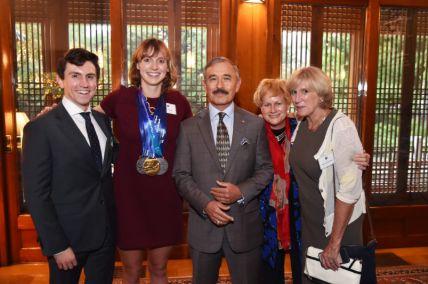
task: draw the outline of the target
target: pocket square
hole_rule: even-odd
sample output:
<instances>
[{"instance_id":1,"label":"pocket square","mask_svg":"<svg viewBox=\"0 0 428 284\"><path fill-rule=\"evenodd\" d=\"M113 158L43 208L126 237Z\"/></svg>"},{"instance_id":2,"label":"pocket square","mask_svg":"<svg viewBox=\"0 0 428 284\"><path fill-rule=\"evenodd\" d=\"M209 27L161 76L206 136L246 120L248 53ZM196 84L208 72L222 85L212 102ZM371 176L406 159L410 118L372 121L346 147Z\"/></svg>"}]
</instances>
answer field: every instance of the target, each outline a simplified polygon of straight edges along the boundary
<instances>
[{"instance_id":1,"label":"pocket square","mask_svg":"<svg viewBox=\"0 0 428 284\"><path fill-rule=\"evenodd\" d=\"M241 146L248 144L249 144L249 140L245 137L243 137L240 143Z\"/></svg>"}]
</instances>

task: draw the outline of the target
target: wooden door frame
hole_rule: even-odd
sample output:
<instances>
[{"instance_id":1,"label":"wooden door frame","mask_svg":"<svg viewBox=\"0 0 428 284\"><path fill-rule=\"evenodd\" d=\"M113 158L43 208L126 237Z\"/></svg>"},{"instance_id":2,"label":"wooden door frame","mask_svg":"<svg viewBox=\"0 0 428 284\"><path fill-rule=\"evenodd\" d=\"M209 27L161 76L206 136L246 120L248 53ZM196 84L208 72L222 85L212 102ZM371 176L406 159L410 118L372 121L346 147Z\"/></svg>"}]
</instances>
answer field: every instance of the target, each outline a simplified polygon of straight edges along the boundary
<instances>
[{"instance_id":1,"label":"wooden door frame","mask_svg":"<svg viewBox=\"0 0 428 284\"><path fill-rule=\"evenodd\" d=\"M4 234L7 239L6 244L10 253L9 257L6 260L7 263L17 263L20 259L19 255L20 243L17 218L20 212L19 191L20 190L18 169L19 155L16 136L14 91L15 89L14 66L14 47L13 49L14 40L12 16L12 10L13 0L3 0L0 12L0 35L1 39L0 48L0 54L2 55L1 66L1 81L2 95L1 99L4 123L4 128L2 132L2 137L9 134L11 138L11 150L7 152L2 152L2 163L3 173L7 173L2 179L3 189L2 194L5 199L1 206L7 209L4 216L6 227L6 234Z\"/></svg>"},{"instance_id":2,"label":"wooden door frame","mask_svg":"<svg viewBox=\"0 0 428 284\"><path fill-rule=\"evenodd\" d=\"M0 266L8 265L8 245L6 215L6 206L5 208L6 200L5 190L6 186L6 172L5 168L6 150L6 140L4 128L4 116L0 114L0 131L1 135L0 144ZM0 85L0 97L3 97L3 87L4 86ZM4 113L2 105L2 101L0 101L0 109L1 113ZM0 68L0 79L2 76L2 68ZM1 44L1 37L0 38L0 46ZM1 31L0 35L1 36Z\"/></svg>"}]
</instances>

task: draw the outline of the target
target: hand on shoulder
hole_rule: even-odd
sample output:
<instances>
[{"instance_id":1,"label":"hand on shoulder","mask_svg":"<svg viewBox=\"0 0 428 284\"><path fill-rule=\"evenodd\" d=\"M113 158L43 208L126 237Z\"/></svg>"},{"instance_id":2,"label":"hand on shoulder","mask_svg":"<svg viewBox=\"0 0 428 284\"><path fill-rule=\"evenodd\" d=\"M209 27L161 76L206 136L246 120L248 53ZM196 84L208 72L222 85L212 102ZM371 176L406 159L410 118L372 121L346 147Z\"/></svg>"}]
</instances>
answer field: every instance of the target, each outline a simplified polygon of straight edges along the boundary
<instances>
[{"instance_id":1,"label":"hand on shoulder","mask_svg":"<svg viewBox=\"0 0 428 284\"><path fill-rule=\"evenodd\" d=\"M37 113L36 117L37 117L46 113L47 113L53 109L57 106L57 103L54 103L50 106L46 106L38 113Z\"/></svg>"}]
</instances>

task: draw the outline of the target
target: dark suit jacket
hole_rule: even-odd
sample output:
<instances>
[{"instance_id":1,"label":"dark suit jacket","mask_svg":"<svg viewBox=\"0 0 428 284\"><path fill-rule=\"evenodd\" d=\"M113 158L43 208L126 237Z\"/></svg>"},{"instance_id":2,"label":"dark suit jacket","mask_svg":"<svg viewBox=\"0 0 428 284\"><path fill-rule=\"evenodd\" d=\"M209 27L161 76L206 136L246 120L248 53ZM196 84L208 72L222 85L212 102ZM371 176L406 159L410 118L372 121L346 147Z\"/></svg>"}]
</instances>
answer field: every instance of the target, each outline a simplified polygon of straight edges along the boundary
<instances>
[{"instance_id":1,"label":"dark suit jacket","mask_svg":"<svg viewBox=\"0 0 428 284\"><path fill-rule=\"evenodd\" d=\"M71 247L76 252L88 251L99 248L103 243L108 228L113 235L115 231L115 217L111 167L113 138L108 118L103 114L93 111L94 116L107 138L102 171L99 171L91 154L90 147L64 106L60 103L56 108L28 123L24 131L22 170L23 184L26 202L39 236L40 244L44 255L50 256Z\"/></svg>"},{"instance_id":2,"label":"dark suit jacket","mask_svg":"<svg viewBox=\"0 0 428 284\"><path fill-rule=\"evenodd\" d=\"M191 247L202 252L212 253L220 250L225 232L232 249L236 252L244 252L253 249L261 244L263 240L262 225L257 197L262 190L271 180L273 173L270 154L263 120L235 105L234 120L234 127L231 148L224 176L218 159L211 127L209 112L206 110L192 118L185 120L181 124L173 174L177 184L179 193L190 205L188 232L188 240ZM239 187L245 198L245 206L234 203L227 213L234 217L234 222L222 227L218 227L202 214L204 208L214 197L209 193L212 187L217 187L216 180L222 180L233 183Z\"/></svg>"}]
</instances>

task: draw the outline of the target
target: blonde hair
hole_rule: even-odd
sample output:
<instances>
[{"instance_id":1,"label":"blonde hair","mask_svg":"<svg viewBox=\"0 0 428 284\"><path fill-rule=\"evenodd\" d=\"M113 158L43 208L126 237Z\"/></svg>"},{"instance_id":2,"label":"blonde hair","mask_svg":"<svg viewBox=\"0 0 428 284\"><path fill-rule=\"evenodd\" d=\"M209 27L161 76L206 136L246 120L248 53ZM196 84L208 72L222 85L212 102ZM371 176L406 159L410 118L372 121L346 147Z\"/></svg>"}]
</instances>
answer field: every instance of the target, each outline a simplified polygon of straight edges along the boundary
<instances>
[{"instance_id":1,"label":"blonde hair","mask_svg":"<svg viewBox=\"0 0 428 284\"><path fill-rule=\"evenodd\" d=\"M141 76L140 72L137 67L137 64L145 57L150 57L155 56L161 52L166 58L169 71L167 73L162 83L162 93L170 89L174 86L177 81L177 70L173 62L172 56L170 51L163 41L155 38L150 38L145 40L144 40L134 52L132 58L132 63L129 72L129 77L131 84L137 88L141 86Z\"/></svg>"},{"instance_id":2,"label":"blonde hair","mask_svg":"<svg viewBox=\"0 0 428 284\"><path fill-rule=\"evenodd\" d=\"M334 98L332 90L332 83L330 79L320 68L312 66L308 66L299 69L293 72L287 82L287 88L290 94L295 90L299 84L304 83L308 89L314 91L321 99L320 107L324 108L324 109L333 107L333 100Z\"/></svg>"},{"instance_id":3,"label":"blonde hair","mask_svg":"<svg viewBox=\"0 0 428 284\"><path fill-rule=\"evenodd\" d=\"M283 98L287 105L291 105L291 98L290 94L287 89L286 81L281 79L263 79L259 84L253 96L253 101L258 108L261 108L264 96L268 94L269 92L274 96L278 96L283 97Z\"/></svg>"}]
</instances>

